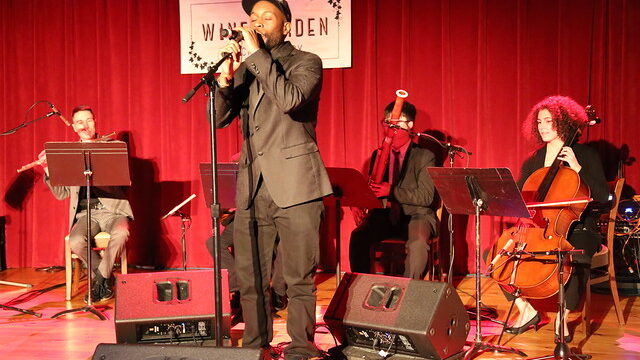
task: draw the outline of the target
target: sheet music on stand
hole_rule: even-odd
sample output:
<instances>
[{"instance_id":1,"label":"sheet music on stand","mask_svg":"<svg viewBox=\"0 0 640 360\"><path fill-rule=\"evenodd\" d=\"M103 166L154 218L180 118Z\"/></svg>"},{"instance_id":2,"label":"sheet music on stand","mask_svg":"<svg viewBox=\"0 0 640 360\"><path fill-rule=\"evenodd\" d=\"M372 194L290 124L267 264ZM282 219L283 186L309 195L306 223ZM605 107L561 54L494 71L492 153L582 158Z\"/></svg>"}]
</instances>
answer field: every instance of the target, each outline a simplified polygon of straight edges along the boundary
<instances>
[{"instance_id":1,"label":"sheet music on stand","mask_svg":"<svg viewBox=\"0 0 640 360\"><path fill-rule=\"evenodd\" d=\"M483 200L484 206L481 210L481 215L506 216L511 217L530 218L531 216L524 202L522 195L517 187L511 171L507 168L457 168L429 167L428 171L445 206L451 214L474 215L475 211L468 183L469 179L474 179L478 189L480 198Z\"/></svg>"},{"instance_id":2,"label":"sheet music on stand","mask_svg":"<svg viewBox=\"0 0 640 360\"><path fill-rule=\"evenodd\" d=\"M95 172L100 172L100 176L91 177L91 186L130 186L129 160L126 142L120 141L105 141L103 142L45 142L45 147L49 172L50 183L54 186L84 186L86 182L83 174L87 165Z\"/></svg>"}]
</instances>

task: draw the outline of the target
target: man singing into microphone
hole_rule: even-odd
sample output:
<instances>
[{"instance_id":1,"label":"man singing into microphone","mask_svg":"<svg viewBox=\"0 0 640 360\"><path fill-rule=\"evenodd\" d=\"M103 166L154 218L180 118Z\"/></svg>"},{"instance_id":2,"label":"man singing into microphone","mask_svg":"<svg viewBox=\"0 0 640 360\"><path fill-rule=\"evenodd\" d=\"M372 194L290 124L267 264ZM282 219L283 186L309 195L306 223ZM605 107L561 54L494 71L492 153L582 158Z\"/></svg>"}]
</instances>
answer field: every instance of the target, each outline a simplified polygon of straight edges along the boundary
<instances>
[{"instance_id":1,"label":"man singing into microphone","mask_svg":"<svg viewBox=\"0 0 640 360\"><path fill-rule=\"evenodd\" d=\"M291 31L291 13L285 0L242 0L243 9L250 15L250 26L234 29L241 33L243 41L231 40L219 53L232 55L222 66L218 80L219 88L216 93L217 127L225 127L239 115L244 140L240 157L236 199L237 207L235 222L234 243L237 279L240 288L242 309L245 322L242 346L268 348L273 336L269 284L273 252L276 236L283 243L284 273L289 301L287 329L292 341L284 350L285 360L312 359L321 355L313 342L316 296L314 277L319 257L319 225L324 208L321 198L332 191L328 176L317 147L315 130L322 79L322 61L317 55L295 49L285 38ZM240 61L241 48L245 50L245 58Z\"/></svg>"}]
</instances>

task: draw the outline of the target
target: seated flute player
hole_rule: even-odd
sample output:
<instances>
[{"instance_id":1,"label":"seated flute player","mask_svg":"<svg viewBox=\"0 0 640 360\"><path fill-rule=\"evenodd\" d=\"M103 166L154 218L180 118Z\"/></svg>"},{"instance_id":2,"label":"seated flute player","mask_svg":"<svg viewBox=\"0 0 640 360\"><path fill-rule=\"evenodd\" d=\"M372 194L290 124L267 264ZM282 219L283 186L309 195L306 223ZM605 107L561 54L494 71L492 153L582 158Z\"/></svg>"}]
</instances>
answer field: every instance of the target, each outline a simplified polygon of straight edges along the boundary
<instances>
[{"instance_id":1,"label":"seated flute player","mask_svg":"<svg viewBox=\"0 0 640 360\"><path fill-rule=\"evenodd\" d=\"M91 262L93 274L90 292L92 302L99 302L111 299L114 294L112 287L112 273L115 260L124 247L129 235L129 221L133 219L133 213L126 195L125 188L120 186L99 186L91 187L90 203L87 203L87 186L54 186L50 183L48 166L44 150L39 155L39 161L45 172L44 180L56 199L61 200L69 198L69 244L72 252L79 257L86 266L87 262L87 210L91 207L91 227L90 232L91 238L103 231L110 234L110 240L101 257L93 250ZM97 141L96 130L96 118L92 109L88 106L78 106L73 109L72 116L72 126L81 142ZM89 299L85 295L85 302Z\"/></svg>"}]
</instances>

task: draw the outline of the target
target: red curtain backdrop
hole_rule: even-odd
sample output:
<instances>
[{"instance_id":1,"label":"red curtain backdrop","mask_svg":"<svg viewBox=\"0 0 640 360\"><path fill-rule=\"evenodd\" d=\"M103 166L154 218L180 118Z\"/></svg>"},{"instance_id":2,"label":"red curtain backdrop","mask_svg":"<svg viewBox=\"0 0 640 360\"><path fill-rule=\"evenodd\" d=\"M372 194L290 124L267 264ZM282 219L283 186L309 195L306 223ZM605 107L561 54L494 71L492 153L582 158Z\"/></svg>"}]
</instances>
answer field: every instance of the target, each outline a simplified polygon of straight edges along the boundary
<instances>
[{"instance_id":1,"label":"red curtain backdrop","mask_svg":"<svg viewBox=\"0 0 640 360\"><path fill-rule=\"evenodd\" d=\"M603 123L588 130L581 140L594 143L601 151L609 179L615 177L621 156L628 184L626 194L633 194L640 185L640 170L634 159L638 150L640 57L640 2L635 0L540 0L532 1L470 0L352 0L353 67L325 70L318 129L318 143L327 166L361 168L381 139L380 121L383 107L394 98L395 89L405 89L418 109L417 130L438 130L473 153L468 164L472 167L510 167L517 178L520 164L533 148L521 135L521 124L531 106L547 95L567 94L582 104L594 104ZM100 133L118 132L118 138L129 141L132 180L131 201L136 216L129 245L130 262L141 265L181 266L180 218L159 219L161 215L192 193L199 195L186 209L194 218L187 234L188 267L211 266L211 260L203 244L211 231L209 213L204 204L197 165L209 159L205 99L201 92L187 105L179 101L201 76L180 74L178 0L6 0L0 2L0 126L6 130L21 123L29 106L40 98L52 101L68 118L74 105L89 104L95 109ZM46 141L76 141L75 133L54 117L36 123L0 140L2 159L0 167L0 216L6 216L7 260L10 267L41 266L63 263L63 238L67 230L67 202L55 200L43 182L41 168L17 174L16 169L34 160ZM465 273L473 269L473 242L470 219L456 216L456 272ZM239 149L239 130L235 124L218 132L219 160L228 161ZM482 243L487 247L501 230L502 220L483 218ZM333 222L329 221L323 243L325 267L334 266ZM345 211L342 234L343 261L347 259L347 243L353 224L349 211ZM25 117L29 120L50 110L43 104ZM458 159L455 166L464 166L467 159Z\"/></svg>"}]
</instances>

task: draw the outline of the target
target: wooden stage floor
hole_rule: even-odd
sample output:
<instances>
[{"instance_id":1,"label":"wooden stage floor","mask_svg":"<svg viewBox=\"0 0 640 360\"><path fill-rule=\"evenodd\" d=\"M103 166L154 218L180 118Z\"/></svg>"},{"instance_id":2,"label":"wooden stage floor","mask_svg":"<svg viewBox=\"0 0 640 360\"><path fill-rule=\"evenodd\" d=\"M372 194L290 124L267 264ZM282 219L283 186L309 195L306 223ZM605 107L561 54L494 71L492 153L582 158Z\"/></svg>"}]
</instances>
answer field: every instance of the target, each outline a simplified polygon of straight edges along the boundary
<instances>
[{"instance_id":1,"label":"wooden stage floor","mask_svg":"<svg viewBox=\"0 0 640 360\"><path fill-rule=\"evenodd\" d=\"M64 302L64 286L45 293L17 306L43 313L41 318L0 309L0 359L90 359L98 343L115 343L114 316L113 308L106 311L108 321L100 321L92 314L78 314L52 319L52 315L66 308L83 306L83 295L79 294L70 303ZM594 335L586 339L579 314L571 314L569 326L574 330L574 339L570 346L578 352L590 354L596 359L640 359L640 304L635 296L621 298L627 325L619 327L610 295L593 294ZM536 332L532 330L517 336L506 334L503 338L503 344L521 349L530 356L539 356L551 353L554 347L552 321ZM31 283L35 290L46 288L64 282L64 272L38 272L33 269L10 269L0 272L0 280ZM318 296L317 318L319 323L335 291L335 279L333 275L317 274ZM508 304L493 281L482 278L483 303L488 306L496 307L502 320L508 309ZM474 292L474 277L457 278L455 284L463 303L472 307L475 303L470 294ZM4 285L0 285L0 304L26 293L27 289ZM288 340L285 328L286 310L279 312L281 319L276 319L274 345ZM500 326L483 320L482 328L483 340L494 343L500 331ZM321 327L316 336L316 344L325 351L334 346L333 338ZM238 324L231 329L232 341L237 347L242 335L243 324ZM486 353L478 359L502 359L517 358L511 354ZM553 301L541 304L553 321L555 315ZM474 340L475 329L472 325L468 340ZM113 307L114 301L108 303Z\"/></svg>"}]
</instances>

